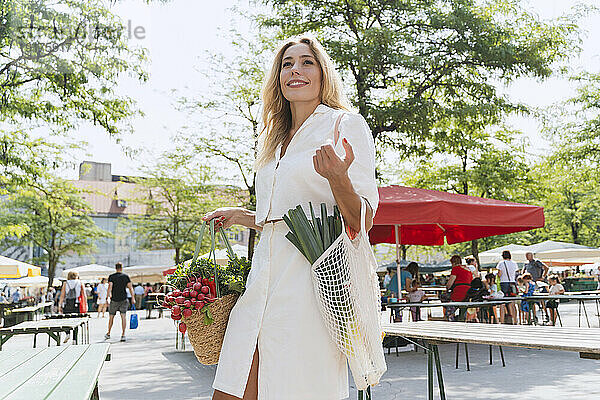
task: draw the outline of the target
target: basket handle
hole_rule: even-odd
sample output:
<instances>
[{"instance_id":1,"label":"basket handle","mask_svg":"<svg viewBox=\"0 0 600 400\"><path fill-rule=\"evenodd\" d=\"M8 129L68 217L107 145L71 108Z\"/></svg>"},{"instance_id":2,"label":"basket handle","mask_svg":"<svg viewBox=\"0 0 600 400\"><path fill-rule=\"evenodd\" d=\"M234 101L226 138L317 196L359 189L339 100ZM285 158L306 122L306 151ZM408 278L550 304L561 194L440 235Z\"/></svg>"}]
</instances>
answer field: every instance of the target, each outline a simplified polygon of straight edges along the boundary
<instances>
[{"instance_id":1,"label":"basket handle","mask_svg":"<svg viewBox=\"0 0 600 400\"><path fill-rule=\"evenodd\" d=\"M201 245L207 225L210 227L211 249L209 253L209 260L212 255L214 266L215 285L216 293L216 297L220 298L220 290L218 281L216 257L216 236L214 219L212 219L208 222L203 222L201 226L191 264L192 268L195 266L199 255ZM233 251L232 247L222 227L218 227L218 231L226 247L228 255L230 260L237 264L238 262L237 257Z\"/></svg>"}]
</instances>

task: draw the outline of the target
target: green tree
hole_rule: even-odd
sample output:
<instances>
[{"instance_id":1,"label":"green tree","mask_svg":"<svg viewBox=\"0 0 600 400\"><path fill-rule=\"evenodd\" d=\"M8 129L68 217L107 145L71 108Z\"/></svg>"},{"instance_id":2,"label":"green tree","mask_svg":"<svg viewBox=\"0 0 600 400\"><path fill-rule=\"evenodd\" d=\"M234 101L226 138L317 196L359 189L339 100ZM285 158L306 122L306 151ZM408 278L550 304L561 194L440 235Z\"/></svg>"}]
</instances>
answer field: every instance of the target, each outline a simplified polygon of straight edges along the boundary
<instances>
[{"instance_id":1,"label":"green tree","mask_svg":"<svg viewBox=\"0 0 600 400\"><path fill-rule=\"evenodd\" d=\"M578 84L576 95L561 104L552 107L548 110L545 122L546 127L554 141L555 148L560 149L557 155L567 162L575 161L583 167L595 165L600 165L600 74L585 73L572 78L572 81Z\"/></svg>"},{"instance_id":2,"label":"green tree","mask_svg":"<svg viewBox=\"0 0 600 400\"><path fill-rule=\"evenodd\" d=\"M26 246L32 243L42 249L45 253L38 261L47 261L48 266L49 288L52 284L57 265L63 256L73 254L84 254L92 252L95 248L94 243L97 239L109 237L110 233L99 228L89 216L92 208L81 198L82 191L66 181L58 178L47 178L33 186L19 189L9 195L3 202L3 206L0 212L0 220L8 224L21 225L25 226L26 234L12 238L13 243Z\"/></svg>"},{"instance_id":3,"label":"green tree","mask_svg":"<svg viewBox=\"0 0 600 400\"><path fill-rule=\"evenodd\" d=\"M492 0L483 2L472 0L373 0L262 0L273 7L273 13L256 17L261 26L276 29L281 38L310 31L316 34L353 87L352 99L369 124L374 136L382 146L390 146L405 153L428 153L430 144L446 140L450 133L438 125L441 120L470 120L481 128L500 121L506 112L528 110L525 106L512 101L498 92L496 86L524 76L545 78L551 75L553 65L578 47L576 16L543 23L538 17L522 8L518 0Z\"/></svg>"},{"instance_id":4,"label":"green tree","mask_svg":"<svg viewBox=\"0 0 600 400\"><path fill-rule=\"evenodd\" d=\"M193 156L179 153L165 153L152 165L141 168L145 178L134 178L133 180L139 187L139 196L126 200L146 205L146 213L141 215L131 215L126 222L126 230L135 234L137 243L140 248L153 249L175 249L175 263L178 264L185 259L184 252L189 255L193 252L197 234L204 214L227 201L229 188L217 188L208 184L208 180L212 175L208 168L194 163Z\"/></svg>"},{"instance_id":5,"label":"green tree","mask_svg":"<svg viewBox=\"0 0 600 400\"><path fill-rule=\"evenodd\" d=\"M533 184L530 174L530 168L526 162L523 145L515 139L515 133L507 130L501 130L491 133L487 131L465 129L464 127L454 126L445 127L453 133L448 136L454 140L438 143L435 152L445 154L443 160L427 161L422 161L418 167L415 174L408 178L410 184L414 186L457 193L459 194L513 201L521 201L527 198ZM469 251L478 259L480 239L471 241ZM489 240L484 244L491 245L495 240Z\"/></svg>"},{"instance_id":6,"label":"green tree","mask_svg":"<svg viewBox=\"0 0 600 400\"><path fill-rule=\"evenodd\" d=\"M135 113L133 100L115 93L118 78L127 73L143 81L148 78L141 65L146 58L145 49L130 47L122 21L100 0L71 0L61 2L60 6L44 1L3 0L0 12L0 121L20 125L26 122L43 124L44 128L64 131L72 129L82 120L100 126L113 136L122 130L120 124Z\"/></svg>"},{"instance_id":7,"label":"green tree","mask_svg":"<svg viewBox=\"0 0 600 400\"><path fill-rule=\"evenodd\" d=\"M546 224L544 232L548 239L557 240L592 246L600 246L600 182L595 168L587 168L579 164L562 162L555 157L550 157L534 168L534 180L539 183L542 191L538 201L545 207Z\"/></svg>"},{"instance_id":8,"label":"green tree","mask_svg":"<svg viewBox=\"0 0 600 400\"><path fill-rule=\"evenodd\" d=\"M203 66L202 73L207 82L211 82L208 97L205 93L197 97L180 99L180 104L194 122L192 126L186 125L178 137L180 151L201 154L218 163L223 163L229 167L216 177L231 184L242 184L245 193L237 199L238 204L251 210L256 210L255 175L253 164L256 156L260 119L260 95L266 61L273 51L273 40L259 33L250 40L232 31L232 43L236 56L230 59L220 54L209 54L209 63ZM252 259L256 234L255 229L249 229L248 259ZM192 119L202 110L203 121L197 123Z\"/></svg>"}]
</instances>

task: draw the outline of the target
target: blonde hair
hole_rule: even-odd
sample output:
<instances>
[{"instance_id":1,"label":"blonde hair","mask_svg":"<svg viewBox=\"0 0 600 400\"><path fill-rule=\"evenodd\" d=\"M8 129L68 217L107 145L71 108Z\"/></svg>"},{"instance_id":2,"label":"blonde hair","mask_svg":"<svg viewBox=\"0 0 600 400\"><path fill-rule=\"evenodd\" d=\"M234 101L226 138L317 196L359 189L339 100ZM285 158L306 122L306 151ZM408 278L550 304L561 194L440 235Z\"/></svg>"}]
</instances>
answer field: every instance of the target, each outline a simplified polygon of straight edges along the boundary
<instances>
[{"instance_id":1,"label":"blonde hair","mask_svg":"<svg viewBox=\"0 0 600 400\"><path fill-rule=\"evenodd\" d=\"M70 280L74 280L79 278L79 275L77 271L70 271L69 273L68 271L67 279Z\"/></svg>"},{"instance_id":2,"label":"blonde hair","mask_svg":"<svg viewBox=\"0 0 600 400\"><path fill-rule=\"evenodd\" d=\"M289 101L283 95L280 83L280 73L282 65L282 59L285 52L291 46L302 43L308 45L322 71L320 94L320 102L332 108L350 110L350 104L342 89L342 81L334 66L333 62L317 39L306 35L288 39L282 44L276 53L271 69L263 85L262 92L262 121L263 127L258 138L258 150L254 167L256 171L273 158L278 145L284 142L292 125L292 119Z\"/></svg>"}]
</instances>

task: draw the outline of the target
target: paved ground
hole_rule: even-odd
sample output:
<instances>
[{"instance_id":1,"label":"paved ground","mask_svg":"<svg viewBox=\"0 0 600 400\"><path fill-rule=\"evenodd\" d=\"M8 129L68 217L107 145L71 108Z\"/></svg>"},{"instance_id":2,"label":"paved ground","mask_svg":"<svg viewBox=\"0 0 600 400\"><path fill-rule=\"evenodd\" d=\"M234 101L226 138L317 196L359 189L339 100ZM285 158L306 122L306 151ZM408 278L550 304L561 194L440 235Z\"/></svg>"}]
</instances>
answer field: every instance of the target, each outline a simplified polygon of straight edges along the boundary
<instances>
[{"instance_id":1,"label":"paved ground","mask_svg":"<svg viewBox=\"0 0 600 400\"><path fill-rule=\"evenodd\" d=\"M459 370L454 368L454 357L455 345L441 345L440 349L448 400L513 399L518 400L587 399L600 399L600 361L580 359L577 353L505 348L506 368L501 367L498 350L494 347L494 365L488 365L488 346L469 346L471 372L466 372L462 348ZM211 399L211 386L215 368L203 366L196 361L188 343L188 351L175 350L175 328L170 318L147 320L142 318L138 329L127 333L128 340L125 344L118 341L120 328L119 322L113 329L111 344L112 360L104 364L99 383L101 400ZM388 369L381 382L373 391L373 399L378 400L409 399L426 399L426 359L422 352L411 352L387 355ZM102 342L108 318L98 319L94 317L90 324L92 342ZM560 311L566 326L577 326L577 304L562 304ZM32 337L15 337L5 344L6 348L31 347ZM588 309L593 328L599 326L595 308L591 302ZM351 399L357 399L356 390L351 390Z\"/></svg>"}]
</instances>

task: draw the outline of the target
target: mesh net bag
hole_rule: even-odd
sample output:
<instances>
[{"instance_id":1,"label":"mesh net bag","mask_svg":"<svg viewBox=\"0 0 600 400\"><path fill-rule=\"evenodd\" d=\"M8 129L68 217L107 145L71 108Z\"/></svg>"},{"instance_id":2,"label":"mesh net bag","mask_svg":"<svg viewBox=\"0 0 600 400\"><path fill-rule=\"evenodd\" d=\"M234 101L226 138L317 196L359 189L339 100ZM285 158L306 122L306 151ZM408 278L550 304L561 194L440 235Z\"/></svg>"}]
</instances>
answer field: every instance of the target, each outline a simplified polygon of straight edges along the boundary
<instances>
[{"instance_id":1,"label":"mesh net bag","mask_svg":"<svg viewBox=\"0 0 600 400\"><path fill-rule=\"evenodd\" d=\"M321 313L331 337L340 351L345 354L358 390L365 390L368 386L377 384L380 378L387 369L383 353L382 338L380 293L376 271L377 264L365 232L365 200L361 198L361 230L354 239L350 239L344 226L341 234L332 244L311 266L313 284Z\"/></svg>"}]
</instances>

